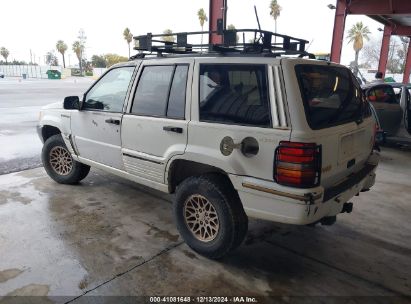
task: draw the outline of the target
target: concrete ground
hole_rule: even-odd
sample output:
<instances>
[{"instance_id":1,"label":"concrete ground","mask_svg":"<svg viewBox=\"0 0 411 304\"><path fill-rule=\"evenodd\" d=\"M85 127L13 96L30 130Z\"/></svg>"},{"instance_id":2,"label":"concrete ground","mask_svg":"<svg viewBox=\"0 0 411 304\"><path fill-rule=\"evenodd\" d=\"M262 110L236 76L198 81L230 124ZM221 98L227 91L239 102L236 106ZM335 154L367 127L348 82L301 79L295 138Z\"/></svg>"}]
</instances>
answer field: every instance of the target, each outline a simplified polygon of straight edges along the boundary
<instances>
[{"instance_id":1,"label":"concrete ground","mask_svg":"<svg viewBox=\"0 0 411 304\"><path fill-rule=\"evenodd\" d=\"M94 169L79 186L56 185L40 168L0 176L0 295L40 295L57 302L92 303L93 296L187 296L261 296L258 303L271 303L275 300L286 303L294 300L327 303L409 303L411 299L411 152L385 148L382 152L382 161L378 171L376 184L371 191L354 198L354 211L350 214L341 214L334 226L297 227L252 220L246 240L238 250L221 261L208 260L196 254L182 242L174 225L171 213L171 197ZM98 302L108 302L114 299L103 297Z\"/></svg>"},{"instance_id":2,"label":"concrete ground","mask_svg":"<svg viewBox=\"0 0 411 304\"><path fill-rule=\"evenodd\" d=\"M23 80L16 77L7 77L0 80L0 174L19 171L25 169L38 167L41 163L40 158L41 142L36 133L36 126L39 116L39 112L42 106L56 102L63 102L64 97L72 95L76 95L81 96L87 89L92 84L93 80L88 78L72 77L62 80L32 79Z\"/></svg>"}]
</instances>

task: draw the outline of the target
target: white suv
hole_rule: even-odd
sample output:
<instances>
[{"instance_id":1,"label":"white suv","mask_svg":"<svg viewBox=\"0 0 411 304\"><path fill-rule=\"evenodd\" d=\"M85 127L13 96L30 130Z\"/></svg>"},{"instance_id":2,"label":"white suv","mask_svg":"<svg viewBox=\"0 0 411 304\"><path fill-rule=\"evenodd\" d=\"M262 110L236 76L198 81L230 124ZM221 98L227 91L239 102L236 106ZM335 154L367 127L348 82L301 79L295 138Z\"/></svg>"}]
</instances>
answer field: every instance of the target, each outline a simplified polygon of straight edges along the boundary
<instances>
[{"instance_id":1,"label":"white suv","mask_svg":"<svg viewBox=\"0 0 411 304\"><path fill-rule=\"evenodd\" d=\"M353 196L368 190L374 183L379 157L374 151L375 123L358 83L348 68L328 62L297 58L284 58L263 50L259 53L219 51L204 54L174 55L136 59L112 67L86 92L81 100L77 97L66 97L64 104L58 103L42 108L38 130L43 143L42 160L48 175L59 183L74 184L85 178L92 166L164 192L174 193L174 215L179 232L188 245L199 253L212 258L220 258L240 245L247 231L248 216L277 222L302 225L315 223L332 224L340 212L351 212L352 203L347 203Z\"/></svg>"}]
</instances>

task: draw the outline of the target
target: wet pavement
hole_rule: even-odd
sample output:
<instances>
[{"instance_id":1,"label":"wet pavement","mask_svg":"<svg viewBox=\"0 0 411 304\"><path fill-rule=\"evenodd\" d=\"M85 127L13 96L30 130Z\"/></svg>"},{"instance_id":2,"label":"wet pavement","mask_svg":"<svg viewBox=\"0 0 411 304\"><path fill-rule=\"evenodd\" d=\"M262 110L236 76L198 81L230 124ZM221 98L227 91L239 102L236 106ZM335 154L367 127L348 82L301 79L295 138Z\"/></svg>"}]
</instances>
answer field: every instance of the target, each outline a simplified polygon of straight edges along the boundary
<instances>
[{"instance_id":1,"label":"wet pavement","mask_svg":"<svg viewBox=\"0 0 411 304\"><path fill-rule=\"evenodd\" d=\"M37 167L41 165L40 156L41 146L41 142L37 135L35 127L39 117L39 112L42 106L59 101L63 102L64 96L75 95L81 95L91 84L93 80L86 78L73 77L62 80L28 79L24 80L16 77L7 77L0 80L0 174L19 171L25 169Z\"/></svg>"},{"instance_id":2,"label":"wet pavement","mask_svg":"<svg viewBox=\"0 0 411 304\"><path fill-rule=\"evenodd\" d=\"M411 299L411 188L410 152L384 148L382 154L382 162L378 170L376 184L371 191L354 198L354 211L350 214L341 214L335 225L310 227L281 225L263 221L252 220L247 238L241 247L232 254L220 261L208 260L194 253L180 239L173 222L171 208L171 196L149 189L94 169L81 184L75 186L59 185L47 177L43 168L39 168L0 176L0 295L44 295L52 302L85 303L94 296L275 296L280 298L262 298L267 304L274 299L289 303L289 297L300 296L306 300L316 296L373 296L373 298L355 298L349 303L363 303L367 299L381 303L408 303ZM319 298L327 302L331 298Z\"/></svg>"}]
</instances>

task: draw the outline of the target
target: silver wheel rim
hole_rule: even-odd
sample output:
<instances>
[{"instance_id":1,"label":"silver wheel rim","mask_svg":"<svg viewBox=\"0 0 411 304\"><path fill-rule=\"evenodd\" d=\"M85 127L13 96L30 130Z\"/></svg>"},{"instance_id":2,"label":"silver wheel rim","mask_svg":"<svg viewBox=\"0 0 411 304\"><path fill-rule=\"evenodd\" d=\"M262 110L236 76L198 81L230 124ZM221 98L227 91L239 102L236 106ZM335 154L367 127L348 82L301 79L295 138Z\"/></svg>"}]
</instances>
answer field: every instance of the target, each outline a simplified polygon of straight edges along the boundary
<instances>
[{"instance_id":1,"label":"silver wheel rim","mask_svg":"<svg viewBox=\"0 0 411 304\"><path fill-rule=\"evenodd\" d=\"M73 166L73 161L71 156L69 152L64 148L60 146L56 146L51 149L49 155L49 162L52 168L57 174L65 176L69 174L72 170Z\"/></svg>"},{"instance_id":2,"label":"silver wheel rim","mask_svg":"<svg viewBox=\"0 0 411 304\"><path fill-rule=\"evenodd\" d=\"M203 242L209 242L215 239L219 231L219 221L217 212L212 203L208 199L201 195L196 194L191 196L185 201L184 208L184 214L185 222L190 231L195 237L197 239Z\"/></svg>"}]
</instances>

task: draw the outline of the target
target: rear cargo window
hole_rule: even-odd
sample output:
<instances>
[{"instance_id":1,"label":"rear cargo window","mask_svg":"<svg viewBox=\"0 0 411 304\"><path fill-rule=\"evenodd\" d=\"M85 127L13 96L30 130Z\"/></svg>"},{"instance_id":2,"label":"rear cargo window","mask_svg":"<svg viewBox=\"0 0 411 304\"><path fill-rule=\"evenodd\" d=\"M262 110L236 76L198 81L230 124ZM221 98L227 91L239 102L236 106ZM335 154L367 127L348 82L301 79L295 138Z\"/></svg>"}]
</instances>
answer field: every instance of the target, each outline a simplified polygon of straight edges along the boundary
<instances>
[{"instance_id":1,"label":"rear cargo window","mask_svg":"<svg viewBox=\"0 0 411 304\"><path fill-rule=\"evenodd\" d=\"M263 65L247 65L221 64L217 65L201 64L200 69L200 121L256 126L261 127L270 127L271 123L266 74L266 67Z\"/></svg>"},{"instance_id":2,"label":"rear cargo window","mask_svg":"<svg viewBox=\"0 0 411 304\"><path fill-rule=\"evenodd\" d=\"M347 68L339 67L316 65L297 65L295 69L298 80L306 114L307 121L312 129L320 129L346 123L353 121L361 121L365 116L369 116L369 110L365 103L360 86L352 74Z\"/></svg>"}]
</instances>

